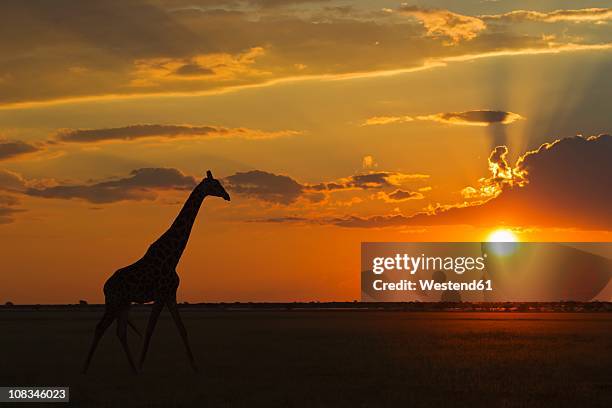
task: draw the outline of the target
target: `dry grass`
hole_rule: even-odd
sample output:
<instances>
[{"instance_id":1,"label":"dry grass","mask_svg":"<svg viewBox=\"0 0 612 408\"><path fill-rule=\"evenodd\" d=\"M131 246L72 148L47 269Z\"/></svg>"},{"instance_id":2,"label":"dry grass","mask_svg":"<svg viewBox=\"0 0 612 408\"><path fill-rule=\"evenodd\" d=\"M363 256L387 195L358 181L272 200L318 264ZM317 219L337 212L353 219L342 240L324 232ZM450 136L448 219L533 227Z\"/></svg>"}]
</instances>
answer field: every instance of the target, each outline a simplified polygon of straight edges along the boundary
<instances>
[{"instance_id":1,"label":"dry grass","mask_svg":"<svg viewBox=\"0 0 612 408\"><path fill-rule=\"evenodd\" d=\"M87 377L79 374L100 311L83 309L71 311L0 311L0 346L3 353L0 385L70 385L73 405L84 406L305 406L444 406L543 407L612 406L612 313L424 313L357 311L228 311L183 310L183 315L201 371L197 376L191 372L178 335L167 313L162 314L144 370L139 376L132 375L112 328L104 338ZM142 310L133 314L138 326L144 330L147 316ZM132 347L136 355L140 344L133 335Z\"/></svg>"}]
</instances>

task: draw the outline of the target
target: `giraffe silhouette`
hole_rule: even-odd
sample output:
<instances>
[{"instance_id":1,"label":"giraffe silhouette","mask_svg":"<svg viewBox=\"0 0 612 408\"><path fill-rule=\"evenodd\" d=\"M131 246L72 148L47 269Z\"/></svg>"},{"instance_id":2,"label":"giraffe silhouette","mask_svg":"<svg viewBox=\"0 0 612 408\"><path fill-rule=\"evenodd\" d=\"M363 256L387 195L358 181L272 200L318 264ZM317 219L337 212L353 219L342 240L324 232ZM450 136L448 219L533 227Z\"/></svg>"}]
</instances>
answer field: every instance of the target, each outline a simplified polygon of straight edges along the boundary
<instances>
[{"instance_id":1,"label":"giraffe silhouette","mask_svg":"<svg viewBox=\"0 0 612 408\"><path fill-rule=\"evenodd\" d=\"M219 181L214 179L209 169L206 177L195 187L176 218L168 230L157 239L148 249L144 256L136 262L118 270L104 284L105 312L95 329L94 337L82 372L87 373L93 355L102 336L115 319L117 320L117 335L123 347L130 365L134 373L138 372L127 342L127 328L128 324L139 334L135 327L127 317L131 303L143 303L154 302L153 307L147 327L139 362L139 369L143 366L150 340L159 316L164 306L167 306L176 325L185 347L187 356L193 369L198 370L188 340L187 333L178 311L176 301L176 292L179 285L179 279L176 268L188 241L193 224L203 201L206 196L220 197L228 201L230 197Z\"/></svg>"}]
</instances>

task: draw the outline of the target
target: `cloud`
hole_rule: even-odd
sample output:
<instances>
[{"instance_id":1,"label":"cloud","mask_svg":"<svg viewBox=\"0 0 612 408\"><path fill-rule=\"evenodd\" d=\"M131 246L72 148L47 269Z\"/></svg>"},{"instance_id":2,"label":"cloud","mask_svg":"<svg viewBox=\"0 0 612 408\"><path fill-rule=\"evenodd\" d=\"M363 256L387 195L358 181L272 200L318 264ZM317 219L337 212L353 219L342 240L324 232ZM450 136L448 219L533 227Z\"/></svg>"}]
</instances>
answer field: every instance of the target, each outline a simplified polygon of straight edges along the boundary
<instances>
[{"instance_id":1,"label":"cloud","mask_svg":"<svg viewBox=\"0 0 612 408\"><path fill-rule=\"evenodd\" d=\"M506 125L524 119L521 115L511 112L492 110L469 110L471 111L438 113L429 115L423 115L414 117L406 116L378 116L367 119L362 126L375 125L382 125L386 124L411 122L415 120L428 121L433 121L450 124L480 126L487 126L493 124L499 124Z\"/></svg>"},{"instance_id":2,"label":"cloud","mask_svg":"<svg viewBox=\"0 0 612 408\"><path fill-rule=\"evenodd\" d=\"M367 155L362 158L362 168L365 169L371 169L377 167L378 165L375 161L373 156L369 155Z\"/></svg>"},{"instance_id":3,"label":"cloud","mask_svg":"<svg viewBox=\"0 0 612 408\"><path fill-rule=\"evenodd\" d=\"M420 120L429 120L443 123L463 125L484 126L492 124L509 124L519 120L524 119L521 115L511 112L488 110L471 110L473 111L458 112L440 113L432 115L420 116L417 118Z\"/></svg>"},{"instance_id":4,"label":"cloud","mask_svg":"<svg viewBox=\"0 0 612 408\"><path fill-rule=\"evenodd\" d=\"M516 22L528 21L541 22L571 22L575 23L592 22L598 23L612 20L612 9L608 8L588 8L584 9L564 9L547 12L542 12L526 10L516 10L502 14L492 15L485 15L479 16L482 20L493 21Z\"/></svg>"},{"instance_id":5,"label":"cloud","mask_svg":"<svg viewBox=\"0 0 612 408\"><path fill-rule=\"evenodd\" d=\"M0 225L5 224L9 224L15 220L14 216L18 213L25 211L25 210L14 207L19 204L19 199L13 195L1 193L2 190L10 192L15 190L20 187L20 180L13 174L0 169Z\"/></svg>"},{"instance_id":6,"label":"cloud","mask_svg":"<svg viewBox=\"0 0 612 408\"><path fill-rule=\"evenodd\" d=\"M402 215L396 214L398 215L380 215L368 217L350 216L339 218L331 219L330 223L337 226L349 228L381 228L402 226L405 225L408 218Z\"/></svg>"},{"instance_id":7,"label":"cloud","mask_svg":"<svg viewBox=\"0 0 612 408\"><path fill-rule=\"evenodd\" d=\"M26 186L26 180L20 175L16 173L4 169L0 169L0 190L9 191L22 191Z\"/></svg>"},{"instance_id":8,"label":"cloud","mask_svg":"<svg viewBox=\"0 0 612 408\"><path fill-rule=\"evenodd\" d=\"M323 202L329 193L348 190L379 190L396 188L410 181L427 179L429 175L419 174L409 174L394 172L379 171L354 175L333 181L314 184L301 183L286 175L279 175L260 170L244 171L225 178L227 188L237 194L271 203L287 205L294 203L300 198L304 198L312 202Z\"/></svg>"},{"instance_id":9,"label":"cloud","mask_svg":"<svg viewBox=\"0 0 612 408\"><path fill-rule=\"evenodd\" d=\"M489 157L489 167L492 173L490 178L482 179L481 183L493 189L496 193L477 201L438 206L426 212L408 215L394 213L369 216L349 215L341 217L277 217L274 222L295 222L337 226L349 228L374 228L445 225L470 225L492 227L506 226L527 227L576 228L590 230L612 230L612 215L609 209L612 198L612 191L609 187L609 181L612 177L612 135L602 135L588 138L579 136L563 139L541 145L538 149L526 153L519 158L513 168L507 161L507 149L504 145L496 148ZM478 188L466 187L461 193L468 198L484 198ZM260 222L273 222L263 218Z\"/></svg>"},{"instance_id":10,"label":"cloud","mask_svg":"<svg viewBox=\"0 0 612 408\"><path fill-rule=\"evenodd\" d=\"M350 177L349 182L345 185L348 187L354 187L363 189L378 188L389 186L393 185L391 181L391 173L385 172L374 172L372 173L355 175Z\"/></svg>"},{"instance_id":11,"label":"cloud","mask_svg":"<svg viewBox=\"0 0 612 408\"><path fill-rule=\"evenodd\" d=\"M609 181L612 177L612 137L608 135L587 138L579 137L568 138L542 145L539 149L527 153L519 158L513 172L522 175L525 180L521 183L505 183L497 196L479 205L448 209L433 215L417 215L411 220L411 224L462 224L546 226L612 230L612 216L609 210L609 204L612 200L612 191L609 187ZM499 170L507 175L509 171L500 166Z\"/></svg>"},{"instance_id":12,"label":"cloud","mask_svg":"<svg viewBox=\"0 0 612 408\"><path fill-rule=\"evenodd\" d=\"M136 87L146 87L155 86L166 83L181 82L189 84L199 78L210 84L213 81L222 81L239 80L243 81L248 78L256 79L266 73L253 67L257 59L265 54L265 49L261 47L252 47L242 52L234 54L228 53L210 53L198 55L190 58L176 58L160 57L140 59L134 61L135 70L130 85Z\"/></svg>"},{"instance_id":13,"label":"cloud","mask_svg":"<svg viewBox=\"0 0 612 408\"><path fill-rule=\"evenodd\" d=\"M295 135L301 133L297 131L285 130L268 132L260 130L245 128L229 128L213 126L170 125L151 124L139 124L122 127L93 129L65 129L58 132L54 139L63 142L91 143L109 141L130 141L148 138L176 139L183 138L237 138L254 140L261 139L270 139Z\"/></svg>"},{"instance_id":14,"label":"cloud","mask_svg":"<svg viewBox=\"0 0 612 408\"><path fill-rule=\"evenodd\" d=\"M400 7L398 11L400 14L413 17L420 21L426 29L429 36L436 37L445 37L449 38L451 43L456 44L463 40L472 40L482 31L486 29L486 25L480 18L458 14L444 9L428 9L415 6L405 6Z\"/></svg>"},{"instance_id":15,"label":"cloud","mask_svg":"<svg viewBox=\"0 0 612 408\"><path fill-rule=\"evenodd\" d=\"M202 66L197 63L188 63L177 68L174 72L175 74L185 76L195 76L208 75L212 75L216 72L209 67Z\"/></svg>"},{"instance_id":16,"label":"cloud","mask_svg":"<svg viewBox=\"0 0 612 408\"><path fill-rule=\"evenodd\" d=\"M328 4L311 3L304 6L275 9L241 1L208 1L204 3L175 0L104 2L57 0L53 2L4 1L0 18L0 26L12 35L0 37L0 47L8 57L0 63L0 109L17 109L94 100L111 100L152 97L169 97L218 94L299 81L351 80L357 78L385 76L443 67L453 62L512 55L604 50L610 48L608 32L592 28L586 36L576 33L561 36L558 43L551 43L540 30L518 30L511 24L497 24L490 29L477 17L465 16L445 10L431 10L405 6L393 14L376 11L364 4L352 5L341 14L329 11ZM410 18L398 18L397 13L412 15L425 26L425 31ZM455 45L448 48L437 37L448 39ZM274 1L266 5L292 4ZM113 27L112 33L107 28L110 20ZM63 21L60 29L56 21Z\"/></svg>"},{"instance_id":17,"label":"cloud","mask_svg":"<svg viewBox=\"0 0 612 408\"><path fill-rule=\"evenodd\" d=\"M360 189L364 190L371 189L378 189L395 187L399 186L408 181L413 180L426 179L430 175L420 174L409 174L397 172L379 171L355 175L333 181L316 184L307 186L308 188L317 191L330 191L350 189Z\"/></svg>"},{"instance_id":18,"label":"cloud","mask_svg":"<svg viewBox=\"0 0 612 408\"><path fill-rule=\"evenodd\" d=\"M142 168L133 171L126 177L87 183L59 184L54 180L27 180L16 173L0 169L0 190L23 194L35 197L62 199L81 199L91 203L101 204L127 200L154 200L159 190L188 190L196 186L196 179L173 168ZM312 203L324 202L328 194L334 191L353 189L365 190L393 188L411 180L421 180L429 176L418 174L406 174L394 172L377 172L355 175L333 182L314 184L302 184L288 176L275 174L260 170L243 171L224 178L225 187L233 193L270 203L286 205L292 204L299 199L305 199ZM402 192L396 192L392 197L399 199Z\"/></svg>"},{"instance_id":19,"label":"cloud","mask_svg":"<svg viewBox=\"0 0 612 408\"><path fill-rule=\"evenodd\" d=\"M290 177L282 175L278 175L259 170L251 170L253 171L239 172L225 178L226 182L226 187L231 191L267 202L287 205L293 203L301 196L305 187Z\"/></svg>"},{"instance_id":20,"label":"cloud","mask_svg":"<svg viewBox=\"0 0 612 408\"><path fill-rule=\"evenodd\" d=\"M612 191L609 187L609 181L612 177L612 135L601 135L596 137L585 138L580 136L558 140L552 143L544 144L534 151L528 152L519 158L512 173L521 175L524 179L519 182L502 183L500 193L489 200L472 204L465 203L441 208L431 213L421 213L409 217L401 215L384 215L366 218L349 217L333 224L345 226L362 227L449 225L458 224L496 227L502 225L516 226L563 227L603 230L612 230L612 216L608 206L612 199ZM498 174L511 172L505 168L505 149L496 149L488 160L498 166Z\"/></svg>"},{"instance_id":21,"label":"cloud","mask_svg":"<svg viewBox=\"0 0 612 408\"><path fill-rule=\"evenodd\" d=\"M482 200L494 197L500 194L506 187L523 186L527 183L526 173L518 168L513 168L507 161L508 150L506 146L498 146L493 149L488 159L488 166L491 176L487 178L481 178L477 187L468 186L464 188L460 192L463 198L467 200L478 199Z\"/></svg>"},{"instance_id":22,"label":"cloud","mask_svg":"<svg viewBox=\"0 0 612 408\"><path fill-rule=\"evenodd\" d=\"M19 203L19 201L16 197L9 195L0 194L0 207L4 207L11 206L15 205Z\"/></svg>"},{"instance_id":23,"label":"cloud","mask_svg":"<svg viewBox=\"0 0 612 408\"><path fill-rule=\"evenodd\" d=\"M251 222L272 223L288 223L303 224L326 225L330 225L347 228L377 228L398 227L405 226L410 218L399 214L395 215L379 215L368 217L353 216L337 217L323 217L319 218L313 217L284 216L256 219Z\"/></svg>"},{"instance_id":24,"label":"cloud","mask_svg":"<svg viewBox=\"0 0 612 408\"><path fill-rule=\"evenodd\" d=\"M280 216L278 217L272 217L260 219L251 220L247 222L264 223L278 223L276 224L285 223L312 223L314 220L306 217L290 216Z\"/></svg>"},{"instance_id":25,"label":"cloud","mask_svg":"<svg viewBox=\"0 0 612 408\"><path fill-rule=\"evenodd\" d=\"M512 176L512 170L507 161L508 150L506 146L497 146L491 153L488 159L489 165L489 170L491 171L493 179L510 179Z\"/></svg>"},{"instance_id":26,"label":"cloud","mask_svg":"<svg viewBox=\"0 0 612 408\"><path fill-rule=\"evenodd\" d=\"M402 202L410 200L419 200L424 198L424 196L421 192L415 191L409 191L398 189L390 193L384 192L380 192L378 196L380 198L387 202Z\"/></svg>"},{"instance_id":27,"label":"cloud","mask_svg":"<svg viewBox=\"0 0 612 408\"><path fill-rule=\"evenodd\" d=\"M152 200L157 197L156 190L178 189L183 190L192 188L197 184L194 177L185 175L175 168L143 168L132 171L128 177L113 180L103 181L91 184L60 185L38 188L29 188L24 191L25 194L37 197L63 199L79 199L98 204L129 200Z\"/></svg>"},{"instance_id":28,"label":"cloud","mask_svg":"<svg viewBox=\"0 0 612 408\"><path fill-rule=\"evenodd\" d=\"M481 192L477 189L471 186L467 186L461 190L461 196L466 199L469 199L481 197Z\"/></svg>"},{"instance_id":29,"label":"cloud","mask_svg":"<svg viewBox=\"0 0 612 408\"><path fill-rule=\"evenodd\" d=\"M23 212L26 210L15 208L6 207L4 206L0 206L0 225L4 224L8 224L14 222L15 220L14 215L21 212Z\"/></svg>"},{"instance_id":30,"label":"cloud","mask_svg":"<svg viewBox=\"0 0 612 408\"><path fill-rule=\"evenodd\" d=\"M271 223L279 224L282 223L308 224L321 225L331 225L348 228L382 228L398 226L403 226L408 218L401 215L362 217L357 216L335 217L322 217L318 218L314 217L286 216L282 216L256 219L250 222Z\"/></svg>"},{"instance_id":31,"label":"cloud","mask_svg":"<svg viewBox=\"0 0 612 408\"><path fill-rule=\"evenodd\" d=\"M291 5L295 5L313 3L324 3L332 1L330 0L248 0L248 3L259 6L263 8L267 8L282 7Z\"/></svg>"},{"instance_id":32,"label":"cloud","mask_svg":"<svg viewBox=\"0 0 612 408\"><path fill-rule=\"evenodd\" d=\"M11 159L20 156L39 151L39 148L29 143L21 141L16 140L12 141L4 139L0 139L0 160Z\"/></svg>"},{"instance_id":33,"label":"cloud","mask_svg":"<svg viewBox=\"0 0 612 408\"><path fill-rule=\"evenodd\" d=\"M365 120L362 126L383 125L397 123L402 123L414 121L414 118L407 116L375 116L369 118Z\"/></svg>"}]
</instances>

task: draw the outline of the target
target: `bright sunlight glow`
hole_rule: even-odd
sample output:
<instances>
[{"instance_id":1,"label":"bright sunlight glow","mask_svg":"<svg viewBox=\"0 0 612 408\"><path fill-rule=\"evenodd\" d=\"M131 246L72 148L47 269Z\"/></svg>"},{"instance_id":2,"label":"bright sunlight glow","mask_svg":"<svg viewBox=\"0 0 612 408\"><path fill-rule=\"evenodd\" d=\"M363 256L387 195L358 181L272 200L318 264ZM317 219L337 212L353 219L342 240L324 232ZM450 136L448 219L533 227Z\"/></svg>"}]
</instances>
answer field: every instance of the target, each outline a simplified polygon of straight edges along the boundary
<instances>
[{"instance_id":1,"label":"bright sunlight glow","mask_svg":"<svg viewBox=\"0 0 612 408\"><path fill-rule=\"evenodd\" d=\"M493 231L489 234L487 238L487 242L518 242L518 238L514 233L509 230L505 229L498 229Z\"/></svg>"}]
</instances>

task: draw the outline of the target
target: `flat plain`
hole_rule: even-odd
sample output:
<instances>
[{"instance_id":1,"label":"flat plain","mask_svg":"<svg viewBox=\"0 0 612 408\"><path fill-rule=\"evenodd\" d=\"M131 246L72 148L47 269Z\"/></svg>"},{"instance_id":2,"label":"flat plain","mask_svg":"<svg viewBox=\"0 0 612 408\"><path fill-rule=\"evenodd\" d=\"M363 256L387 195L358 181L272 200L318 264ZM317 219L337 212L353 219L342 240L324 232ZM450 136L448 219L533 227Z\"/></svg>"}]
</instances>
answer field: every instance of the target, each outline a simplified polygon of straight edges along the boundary
<instances>
[{"instance_id":1,"label":"flat plain","mask_svg":"<svg viewBox=\"0 0 612 408\"><path fill-rule=\"evenodd\" d=\"M353 310L213 310L185 308L181 311L200 370L196 375L191 371L178 333L167 311L163 312L154 335L144 369L139 375L132 375L112 325L105 335L87 376L80 372L101 308L77 308L61 310L0 310L0 386L71 386L71 406L187 407L218 406L360 407L397 406L435 407L448 406L493 407L612 407L612 313L424 312ZM132 311L132 317L141 332L146 327L148 308L142 307ZM140 347L140 339L129 331L131 349L137 357Z\"/></svg>"}]
</instances>

